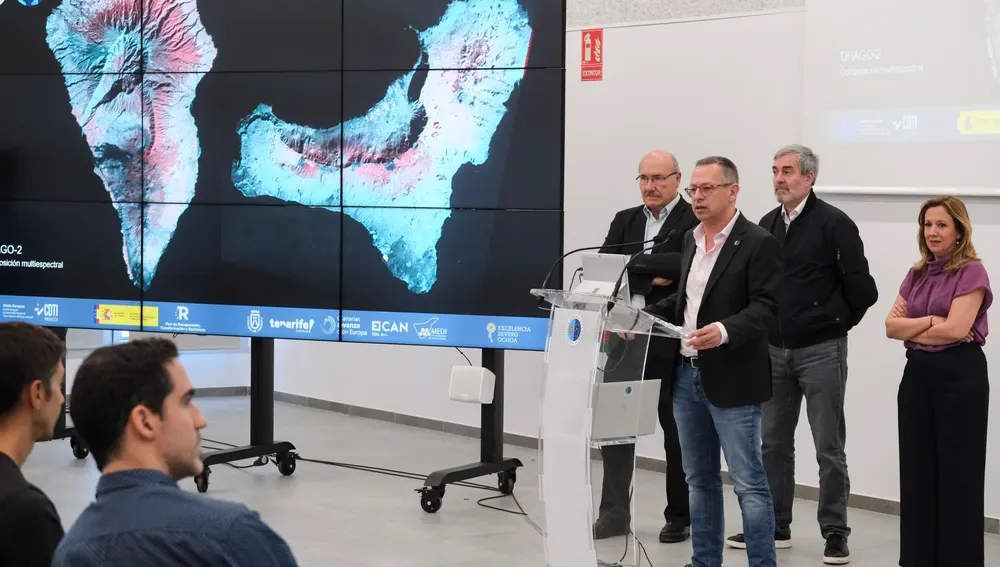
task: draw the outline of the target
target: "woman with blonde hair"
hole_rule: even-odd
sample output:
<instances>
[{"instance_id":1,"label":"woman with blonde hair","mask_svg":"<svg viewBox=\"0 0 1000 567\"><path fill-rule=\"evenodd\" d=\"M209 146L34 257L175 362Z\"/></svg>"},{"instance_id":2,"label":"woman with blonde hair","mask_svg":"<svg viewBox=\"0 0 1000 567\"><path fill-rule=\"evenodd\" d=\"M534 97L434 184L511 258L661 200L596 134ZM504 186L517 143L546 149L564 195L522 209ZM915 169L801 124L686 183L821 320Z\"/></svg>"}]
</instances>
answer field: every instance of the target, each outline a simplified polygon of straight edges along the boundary
<instances>
[{"instance_id":1,"label":"woman with blonde hair","mask_svg":"<svg viewBox=\"0 0 1000 567\"><path fill-rule=\"evenodd\" d=\"M900 484L900 567L984 567L984 501L989 387L986 357L982 348L988 333L987 314L993 298L987 273L972 244L972 226L965 204L953 195L927 200L920 209L918 239L921 260L908 271L900 287L898 296L885 322L887 337L904 341L907 360L898 392L898 417Z\"/></svg>"}]
</instances>

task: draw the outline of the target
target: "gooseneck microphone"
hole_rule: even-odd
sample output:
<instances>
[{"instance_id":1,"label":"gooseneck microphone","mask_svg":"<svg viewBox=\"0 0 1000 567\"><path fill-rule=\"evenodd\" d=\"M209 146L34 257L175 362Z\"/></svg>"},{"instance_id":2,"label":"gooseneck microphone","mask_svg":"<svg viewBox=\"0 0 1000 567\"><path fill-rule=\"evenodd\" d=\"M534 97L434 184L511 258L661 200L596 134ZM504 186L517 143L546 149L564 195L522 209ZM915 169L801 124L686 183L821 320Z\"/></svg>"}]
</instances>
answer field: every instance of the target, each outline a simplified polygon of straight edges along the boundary
<instances>
[{"instance_id":1,"label":"gooseneck microphone","mask_svg":"<svg viewBox=\"0 0 1000 567\"><path fill-rule=\"evenodd\" d=\"M632 266L636 260L642 256L646 251L651 250L663 243L667 242L676 236L677 230L671 229L665 236L659 237L659 242L655 237L653 246L646 248L630 258L617 279L611 295L607 304L607 311L610 312L613 308L615 300L617 297L621 287L623 279L628 268Z\"/></svg>"},{"instance_id":2,"label":"gooseneck microphone","mask_svg":"<svg viewBox=\"0 0 1000 567\"><path fill-rule=\"evenodd\" d=\"M566 253L557 259L547 273L542 283L541 288L546 289L555 270L565 258L575 253L592 250L599 250L605 248L618 248L628 246L639 246L651 243L654 243L653 247L665 241L671 237L675 231L671 231L665 236L658 235L652 239L648 240L610 245L595 246L579 248ZM545 302L544 298L538 298L538 305L540 306Z\"/></svg>"}]
</instances>

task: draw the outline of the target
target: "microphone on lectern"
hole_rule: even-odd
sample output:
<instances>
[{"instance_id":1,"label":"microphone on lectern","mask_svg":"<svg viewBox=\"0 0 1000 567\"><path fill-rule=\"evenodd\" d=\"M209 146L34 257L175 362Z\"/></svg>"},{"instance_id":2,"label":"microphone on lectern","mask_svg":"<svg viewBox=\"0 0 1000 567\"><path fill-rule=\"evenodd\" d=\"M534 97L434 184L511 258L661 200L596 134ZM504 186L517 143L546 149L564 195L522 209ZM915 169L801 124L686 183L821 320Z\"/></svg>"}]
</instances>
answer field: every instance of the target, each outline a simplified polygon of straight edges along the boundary
<instances>
[{"instance_id":1,"label":"microphone on lectern","mask_svg":"<svg viewBox=\"0 0 1000 567\"><path fill-rule=\"evenodd\" d=\"M671 229L665 236L661 237L658 242L630 258L621 272L616 282L611 295L607 304L607 311L610 312L613 308L614 302L620 290L624 276L628 268L632 266L637 259L641 257L643 253L669 241L677 235L677 230Z\"/></svg>"},{"instance_id":2,"label":"microphone on lectern","mask_svg":"<svg viewBox=\"0 0 1000 567\"><path fill-rule=\"evenodd\" d=\"M652 239L648 240L633 242L629 242L620 244L585 247L572 250L564 254L559 258L555 262L547 273L540 288L544 289L548 287L550 279L556 268L560 264L562 260L571 255L579 252L593 250L599 250L605 248L618 248L628 246L644 245L652 242L654 247L667 240L676 232L672 230L666 236L658 235ZM538 300L539 307L545 300L541 296Z\"/></svg>"}]
</instances>

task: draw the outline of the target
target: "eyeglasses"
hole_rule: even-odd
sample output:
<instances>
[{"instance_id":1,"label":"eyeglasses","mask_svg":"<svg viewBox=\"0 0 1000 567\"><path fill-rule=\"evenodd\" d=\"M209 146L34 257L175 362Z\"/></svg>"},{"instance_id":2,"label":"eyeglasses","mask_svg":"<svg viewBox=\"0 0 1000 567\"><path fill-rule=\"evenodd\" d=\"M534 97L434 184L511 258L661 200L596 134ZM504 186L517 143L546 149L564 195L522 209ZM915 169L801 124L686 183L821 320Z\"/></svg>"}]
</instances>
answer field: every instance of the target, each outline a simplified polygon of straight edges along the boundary
<instances>
[{"instance_id":1,"label":"eyeglasses","mask_svg":"<svg viewBox=\"0 0 1000 567\"><path fill-rule=\"evenodd\" d=\"M733 183L725 183L721 184L704 185L696 187L692 186L684 189L685 192L689 197L693 197L699 193L706 198L710 196L716 189L733 185Z\"/></svg>"},{"instance_id":2,"label":"eyeglasses","mask_svg":"<svg viewBox=\"0 0 1000 567\"><path fill-rule=\"evenodd\" d=\"M665 181L671 177L680 173L676 171L666 175L659 175L659 174L650 176L644 175L639 175L635 178L639 183L641 185L651 182L655 184L661 183Z\"/></svg>"}]
</instances>

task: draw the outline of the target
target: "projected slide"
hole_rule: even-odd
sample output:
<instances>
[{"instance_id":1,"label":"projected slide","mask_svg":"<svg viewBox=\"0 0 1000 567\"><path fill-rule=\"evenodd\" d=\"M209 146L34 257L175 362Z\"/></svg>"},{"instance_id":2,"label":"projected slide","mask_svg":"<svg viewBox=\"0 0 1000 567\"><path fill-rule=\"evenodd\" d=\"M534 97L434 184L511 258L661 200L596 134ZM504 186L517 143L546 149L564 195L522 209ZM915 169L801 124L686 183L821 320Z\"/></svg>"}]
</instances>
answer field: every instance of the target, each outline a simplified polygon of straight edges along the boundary
<instances>
[{"instance_id":1,"label":"projected slide","mask_svg":"<svg viewBox=\"0 0 1000 567\"><path fill-rule=\"evenodd\" d=\"M542 349L547 321L528 293L561 251L564 37L562 2L540 0L214 0L45 0L0 5L0 209L24 219L0 225L0 297L4 319L36 320L68 326L272 337Z\"/></svg>"},{"instance_id":2,"label":"projected slide","mask_svg":"<svg viewBox=\"0 0 1000 567\"><path fill-rule=\"evenodd\" d=\"M807 6L805 110L806 140L820 153L823 163L817 184L831 186L934 188L943 191L967 188L1000 188L1000 173L984 167L1000 150L1000 0L909 1L899 0L811 0Z\"/></svg>"}]
</instances>

